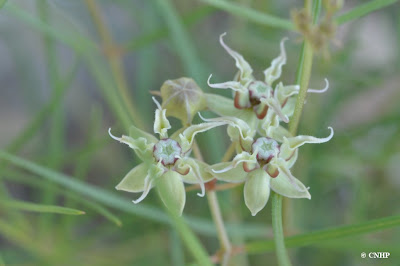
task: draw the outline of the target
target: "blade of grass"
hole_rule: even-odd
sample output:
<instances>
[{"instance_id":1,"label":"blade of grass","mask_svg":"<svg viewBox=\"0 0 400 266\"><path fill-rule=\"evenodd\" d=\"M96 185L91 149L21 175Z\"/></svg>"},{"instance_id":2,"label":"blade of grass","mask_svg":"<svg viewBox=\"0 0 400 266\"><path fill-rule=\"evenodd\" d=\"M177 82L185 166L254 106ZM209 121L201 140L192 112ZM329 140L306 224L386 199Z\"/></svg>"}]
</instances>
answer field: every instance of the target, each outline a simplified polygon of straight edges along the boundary
<instances>
[{"instance_id":1,"label":"blade of grass","mask_svg":"<svg viewBox=\"0 0 400 266\"><path fill-rule=\"evenodd\" d=\"M96 202L90 201L70 191L57 187L53 188L57 193L61 195L65 195L68 200L70 200L65 203L70 202L79 203L84 206L94 211L103 216L110 221L118 226L122 226L122 223L120 219L106 208ZM32 176L27 176L24 174L13 171L12 172L8 170L5 174L5 178L11 182L19 183L21 184L28 185L37 189L45 189L45 185L41 182ZM65 217L70 217L69 215ZM72 206L67 204L65 205Z\"/></svg>"},{"instance_id":2,"label":"blade of grass","mask_svg":"<svg viewBox=\"0 0 400 266\"><path fill-rule=\"evenodd\" d=\"M45 179L59 184L78 193L102 203L107 206L140 216L155 221L166 224L171 224L171 221L165 213L157 208L151 207L145 204L133 205L131 201L106 190L84 183L69 176L54 171L18 157L12 155L3 151L0 151L0 158L5 160L21 168L29 171ZM231 225L227 225L228 232L230 231L234 231L248 237L262 237L270 235L270 231L265 229L265 226L254 224L249 224L245 226ZM207 220L195 217L185 216L185 219L196 232L211 236L215 236L216 232L213 224Z\"/></svg>"},{"instance_id":3,"label":"blade of grass","mask_svg":"<svg viewBox=\"0 0 400 266\"><path fill-rule=\"evenodd\" d=\"M63 110L63 97L60 97L61 99L58 105L53 111L51 115L51 124L48 149L48 156L47 165L54 169L58 169L62 167L62 161L57 159L55 155L64 153L65 145L65 116ZM44 45L43 50L46 63L48 83L53 95L63 95L65 90L59 86L61 79L58 60L56 52L56 45L53 39L46 35L43 35L43 43ZM47 24L52 24L49 18L49 4L44 0L37 0L36 5L40 20ZM56 196L52 189L48 189L42 194L40 202L47 204L53 204L56 200ZM41 227L44 233L52 222L54 217L50 215L45 216L41 216Z\"/></svg>"},{"instance_id":4,"label":"blade of grass","mask_svg":"<svg viewBox=\"0 0 400 266\"><path fill-rule=\"evenodd\" d=\"M306 246L319 243L323 241L354 236L366 234L396 227L400 226L400 215L395 215L397 216L393 216L372 220L357 224L336 227L317 231L313 232L285 238L285 242L287 247L297 247ZM257 242L252 242L245 245L245 250L250 253L260 253L268 251L272 251L274 248L274 241L255 241Z\"/></svg>"},{"instance_id":5,"label":"blade of grass","mask_svg":"<svg viewBox=\"0 0 400 266\"><path fill-rule=\"evenodd\" d=\"M1 202L0 200L0 205L4 207L26 211L34 212L47 213L63 214L70 215L81 215L86 213L83 211L78 210L70 208L52 205L37 204L35 203L28 202L16 200L2 200Z\"/></svg>"},{"instance_id":6,"label":"blade of grass","mask_svg":"<svg viewBox=\"0 0 400 266\"><path fill-rule=\"evenodd\" d=\"M342 24L359 18L368 14L374 11L384 8L397 2L399 0L376 0L366 3L362 4L352 9L341 15L336 17L335 20L338 24Z\"/></svg>"},{"instance_id":7,"label":"blade of grass","mask_svg":"<svg viewBox=\"0 0 400 266\"><path fill-rule=\"evenodd\" d=\"M295 26L290 20L281 18L276 16L266 14L231 2L219 0L201 0L201 1L213 6L217 8L225 11L233 15L241 17L246 19L251 22L271 27L278 28L286 30L295 31Z\"/></svg>"}]
</instances>

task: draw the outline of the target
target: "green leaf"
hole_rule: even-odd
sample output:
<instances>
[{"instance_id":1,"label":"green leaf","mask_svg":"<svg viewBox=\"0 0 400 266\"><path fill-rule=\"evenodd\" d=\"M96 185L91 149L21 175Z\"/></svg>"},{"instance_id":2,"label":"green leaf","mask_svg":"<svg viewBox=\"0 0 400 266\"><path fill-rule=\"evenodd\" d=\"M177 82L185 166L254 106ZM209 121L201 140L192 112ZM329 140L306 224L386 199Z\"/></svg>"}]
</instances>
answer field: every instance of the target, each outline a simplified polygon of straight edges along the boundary
<instances>
[{"instance_id":1,"label":"green leaf","mask_svg":"<svg viewBox=\"0 0 400 266\"><path fill-rule=\"evenodd\" d=\"M356 7L345 13L335 18L335 19L338 24L342 24L352 20L354 20L366 15L372 12L383 8L393 4L397 2L399 0L374 0Z\"/></svg>"},{"instance_id":2,"label":"green leaf","mask_svg":"<svg viewBox=\"0 0 400 266\"><path fill-rule=\"evenodd\" d=\"M358 224L342 226L316 231L309 233L293 236L285 238L285 243L287 247L298 247L310 245L330 240L347 237L361 235L382 230L396 227L400 225L400 215L392 216L379 219L372 220ZM245 248L247 252L252 253L262 253L268 251L275 250L274 241L257 241L246 244Z\"/></svg>"},{"instance_id":3,"label":"green leaf","mask_svg":"<svg viewBox=\"0 0 400 266\"><path fill-rule=\"evenodd\" d=\"M277 28L294 31L295 27L293 23L289 20L280 18L276 16L266 14L240 5L234 4L231 2L219 0L202 0L202 1L222 10L223 10L236 16L242 17L252 22L259 24Z\"/></svg>"},{"instance_id":4,"label":"green leaf","mask_svg":"<svg viewBox=\"0 0 400 266\"><path fill-rule=\"evenodd\" d=\"M26 211L34 212L49 213L54 213L72 215L81 215L86 213L84 212L79 210L63 207L51 205L45 205L28 202L15 200L2 200L1 202L0 200L0 205L4 207L21 210Z\"/></svg>"}]
</instances>

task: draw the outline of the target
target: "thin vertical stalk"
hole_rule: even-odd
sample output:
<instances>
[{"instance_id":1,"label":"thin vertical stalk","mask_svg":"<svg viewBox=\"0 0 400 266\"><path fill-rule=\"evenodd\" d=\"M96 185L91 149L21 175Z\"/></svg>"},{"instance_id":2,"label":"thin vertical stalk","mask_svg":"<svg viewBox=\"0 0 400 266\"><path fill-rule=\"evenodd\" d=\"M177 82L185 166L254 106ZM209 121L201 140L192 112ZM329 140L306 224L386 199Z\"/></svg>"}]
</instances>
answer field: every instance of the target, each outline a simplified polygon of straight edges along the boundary
<instances>
[{"instance_id":1,"label":"thin vertical stalk","mask_svg":"<svg viewBox=\"0 0 400 266\"><path fill-rule=\"evenodd\" d=\"M208 203L213 220L216 227L218 239L220 243L222 257L222 261L221 265L228 265L229 260L231 253L232 247L225 227L222 216L217 197L215 190L207 190L206 194L207 196ZM195 157L199 160L204 161L200 150L198 145L196 141L195 141L193 146L193 150ZM232 149L228 149L229 152ZM227 157L229 160L228 156Z\"/></svg>"},{"instance_id":2,"label":"thin vertical stalk","mask_svg":"<svg viewBox=\"0 0 400 266\"><path fill-rule=\"evenodd\" d=\"M273 193L272 198L272 225L274 234L274 238L278 263L281 266L290 266L291 264L285 245L283 232L282 219L282 195L275 193Z\"/></svg>"},{"instance_id":3,"label":"thin vertical stalk","mask_svg":"<svg viewBox=\"0 0 400 266\"><path fill-rule=\"evenodd\" d=\"M121 53L118 48L115 44L111 34L109 30L103 20L100 8L94 0L85 0L88 9L94 23L100 36L101 42L102 40L102 45L113 76L121 99L127 109L135 124L140 128L144 128L144 124L138 112L132 103L133 98L129 92L124 71L122 60Z\"/></svg>"},{"instance_id":4,"label":"thin vertical stalk","mask_svg":"<svg viewBox=\"0 0 400 266\"><path fill-rule=\"evenodd\" d=\"M289 124L289 131L293 136L296 135L299 123L306 97L312 68L313 58L313 50L310 42L305 38L302 48L299 60L299 63L296 75L296 84L300 84L300 90L296 102L294 113ZM274 237L279 265L284 266L291 265L285 246L282 222L282 195L274 194L272 202L272 213ZM321 1L319 0L314 0L313 23L316 23L318 14L319 14ZM312 12L313 5L313 0L305 0L305 9L310 15ZM289 206L286 206L285 218L288 218L289 215L287 210Z\"/></svg>"}]
</instances>

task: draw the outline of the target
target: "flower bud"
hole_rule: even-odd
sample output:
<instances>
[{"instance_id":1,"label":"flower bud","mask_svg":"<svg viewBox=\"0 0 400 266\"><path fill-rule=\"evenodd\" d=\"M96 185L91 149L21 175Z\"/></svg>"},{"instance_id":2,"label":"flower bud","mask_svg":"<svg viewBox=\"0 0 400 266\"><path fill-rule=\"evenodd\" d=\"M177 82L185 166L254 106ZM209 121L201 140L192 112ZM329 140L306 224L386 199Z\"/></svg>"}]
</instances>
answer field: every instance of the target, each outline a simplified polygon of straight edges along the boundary
<instances>
[{"instance_id":1,"label":"flower bud","mask_svg":"<svg viewBox=\"0 0 400 266\"><path fill-rule=\"evenodd\" d=\"M172 116L177 118L181 120L183 125L190 125L195 114L200 111L206 109L206 102L204 94L200 87L196 83L193 79L183 77L178 79L165 81L160 90L162 99L162 108L167 109L167 116Z\"/></svg>"}]
</instances>

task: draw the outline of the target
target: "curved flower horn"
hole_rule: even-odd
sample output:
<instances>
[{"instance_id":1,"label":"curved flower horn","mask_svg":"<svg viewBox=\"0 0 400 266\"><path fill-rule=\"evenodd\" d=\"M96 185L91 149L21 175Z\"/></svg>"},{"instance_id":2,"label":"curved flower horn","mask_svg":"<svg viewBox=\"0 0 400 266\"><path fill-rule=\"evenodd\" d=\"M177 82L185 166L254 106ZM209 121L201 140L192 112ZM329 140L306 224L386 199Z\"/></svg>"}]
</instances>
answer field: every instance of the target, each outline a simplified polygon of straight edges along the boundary
<instances>
[{"instance_id":1,"label":"curved flower horn","mask_svg":"<svg viewBox=\"0 0 400 266\"><path fill-rule=\"evenodd\" d=\"M167 130L171 128L169 121L166 116L166 109L162 109L161 105L160 104L155 98L156 97L152 97L153 101L154 101L158 108L155 112L154 131L156 133L160 135L160 138L168 138Z\"/></svg>"},{"instance_id":2,"label":"curved flower horn","mask_svg":"<svg viewBox=\"0 0 400 266\"><path fill-rule=\"evenodd\" d=\"M221 89L232 89L233 91L240 92L246 92L246 91L245 87L242 86L240 82L234 81L229 81L221 83L210 83L210 80L212 76L212 74L211 73L207 81L208 86L212 88Z\"/></svg>"},{"instance_id":3,"label":"curved flower horn","mask_svg":"<svg viewBox=\"0 0 400 266\"><path fill-rule=\"evenodd\" d=\"M218 126L224 125L227 123L220 121L222 122L214 121L216 122L203 123L190 126L183 131L183 132L179 134L180 143L182 150L183 153L185 153L191 149L194 139L195 135L198 133L204 132Z\"/></svg>"},{"instance_id":4,"label":"curved flower horn","mask_svg":"<svg viewBox=\"0 0 400 266\"><path fill-rule=\"evenodd\" d=\"M247 152L243 152L241 153L236 155L234 159L232 160L232 164L225 168L220 170L218 170L210 169L215 173L223 173L235 168L241 163L247 162L248 163L255 163L256 165L257 161L256 156L257 156L257 152L251 154Z\"/></svg>"},{"instance_id":5,"label":"curved flower horn","mask_svg":"<svg viewBox=\"0 0 400 266\"><path fill-rule=\"evenodd\" d=\"M283 122L288 123L289 121L289 120L288 116L283 113L282 108L280 104L276 98L260 98L261 102L273 109L274 111Z\"/></svg>"},{"instance_id":6,"label":"curved flower horn","mask_svg":"<svg viewBox=\"0 0 400 266\"><path fill-rule=\"evenodd\" d=\"M149 192L152 187L154 179L152 178L151 178L150 174L148 174L145 179L144 182L144 190L141 196L136 200L132 200L132 202L136 204L142 201L147 196Z\"/></svg>"},{"instance_id":7,"label":"curved flower horn","mask_svg":"<svg viewBox=\"0 0 400 266\"><path fill-rule=\"evenodd\" d=\"M203 121L208 122L219 122L230 125L231 126L237 129L238 129L240 136L242 140L243 141L251 143L253 142L253 135L255 134L254 130L252 130L246 122L238 118L234 117L227 116L214 118L204 118L199 112L199 116Z\"/></svg>"},{"instance_id":8,"label":"curved flower horn","mask_svg":"<svg viewBox=\"0 0 400 266\"><path fill-rule=\"evenodd\" d=\"M324 79L325 83L325 87L322 89L310 89L310 88L306 91L309 93L322 93L326 92L329 88L329 82L327 78ZM299 85L296 89L298 92L300 89Z\"/></svg>"},{"instance_id":9,"label":"curved flower horn","mask_svg":"<svg viewBox=\"0 0 400 266\"><path fill-rule=\"evenodd\" d=\"M329 88L329 82L327 78L324 79L326 84L324 88L319 90L317 89L308 89L307 92L310 93L322 93L326 92Z\"/></svg>"},{"instance_id":10,"label":"curved flower horn","mask_svg":"<svg viewBox=\"0 0 400 266\"><path fill-rule=\"evenodd\" d=\"M127 144L130 148L135 149L139 149L139 147L134 139L128 136L124 135L123 134L121 138L119 138L115 136L111 133L111 128L109 128L108 132L110 137L114 139L115 140L119 141L121 143Z\"/></svg>"},{"instance_id":11,"label":"curved flower horn","mask_svg":"<svg viewBox=\"0 0 400 266\"><path fill-rule=\"evenodd\" d=\"M330 140L331 140L334 134L334 131L332 127L328 127L328 129L332 132L330 132L329 136L328 136L324 138L318 138L313 136L301 135L295 137L289 138L284 138L284 144L288 145L290 148L291 149L295 149L305 144L306 143L314 143L316 144L328 142Z\"/></svg>"},{"instance_id":12,"label":"curved flower horn","mask_svg":"<svg viewBox=\"0 0 400 266\"><path fill-rule=\"evenodd\" d=\"M264 72L265 78L265 82L270 85L281 76L282 70L282 66L286 64L286 54L284 44L286 40L288 40L287 36L281 40L280 45L280 55L273 60L270 67L265 70Z\"/></svg>"},{"instance_id":13,"label":"curved flower horn","mask_svg":"<svg viewBox=\"0 0 400 266\"><path fill-rule=\"evenodd\" d=\"M248 62L244 59L242 55L237 52L233 50L224 43L223 38L226 34L226 32L222 34L221 34L219 39L222 46L234 59L236 63L236 67L240 70L240 78L243 80L251 77L253 71L251 67Z\"/></svg>"}]
</instances>

